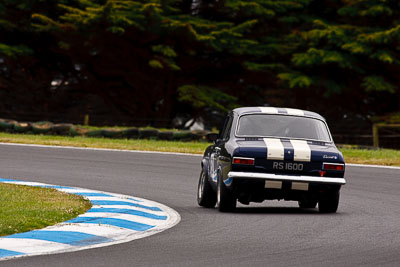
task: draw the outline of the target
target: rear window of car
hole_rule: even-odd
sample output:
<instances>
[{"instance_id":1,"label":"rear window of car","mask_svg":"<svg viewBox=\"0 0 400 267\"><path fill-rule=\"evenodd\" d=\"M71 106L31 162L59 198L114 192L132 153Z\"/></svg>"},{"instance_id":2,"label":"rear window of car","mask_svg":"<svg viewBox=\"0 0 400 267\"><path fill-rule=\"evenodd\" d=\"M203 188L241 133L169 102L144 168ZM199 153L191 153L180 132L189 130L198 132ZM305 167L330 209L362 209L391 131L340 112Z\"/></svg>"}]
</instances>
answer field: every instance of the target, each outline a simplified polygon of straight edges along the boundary
<instances>
[{"instance_id":1,"label":"rear window of car","mask_svg":"<svg viewBox=\"0 0 400 267\"><path fill-rule=\"evenodd\" d=\"M237 136L254 137L278 137L298 139L302 139L315 140L329 142L331 141L330 135L327 126L323 121L316 119L306 117L302 117L285 115L255 114L251 114L247 115L244 115L240 117L236 134Z\"/></svg>"}]
</instances>

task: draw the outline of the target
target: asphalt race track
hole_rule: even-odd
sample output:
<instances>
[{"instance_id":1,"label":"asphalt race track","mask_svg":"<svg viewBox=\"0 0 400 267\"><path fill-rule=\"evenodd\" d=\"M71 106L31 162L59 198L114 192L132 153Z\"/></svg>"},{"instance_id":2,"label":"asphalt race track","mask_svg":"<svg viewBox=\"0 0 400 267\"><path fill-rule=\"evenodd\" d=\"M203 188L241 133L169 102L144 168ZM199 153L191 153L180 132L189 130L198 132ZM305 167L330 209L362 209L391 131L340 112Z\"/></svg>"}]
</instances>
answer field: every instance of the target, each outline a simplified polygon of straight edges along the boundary
<instances>
[{"instance_id":1,"label":"asphalt race track","mask_svg":"<svg viewBox=\"0 0 400 267\"><path fill-rule=\"evenodd\" d=\"M226 214L197 206L196 199L197 182L200 169L200 157L194 156L55 148L32 147L8 145L0 145L0 177L68 186L72 186L136 196L160 202L178 211L183 219L178 225L166 231L149 237L118 245L69 253L20 258L1 262L1 266L157 266L161 265L180 266L250 265L257 266L319 266L323 265L332 266L380 265L393 266L400 266L400 170L379 168L347 167L346 174L347 185L342 188L339 210L337 214L319 214L316 209L308 211L299 209L296 202L268 201L261 204L240 207L236 213Z\"/></svg>"}]
</instances>

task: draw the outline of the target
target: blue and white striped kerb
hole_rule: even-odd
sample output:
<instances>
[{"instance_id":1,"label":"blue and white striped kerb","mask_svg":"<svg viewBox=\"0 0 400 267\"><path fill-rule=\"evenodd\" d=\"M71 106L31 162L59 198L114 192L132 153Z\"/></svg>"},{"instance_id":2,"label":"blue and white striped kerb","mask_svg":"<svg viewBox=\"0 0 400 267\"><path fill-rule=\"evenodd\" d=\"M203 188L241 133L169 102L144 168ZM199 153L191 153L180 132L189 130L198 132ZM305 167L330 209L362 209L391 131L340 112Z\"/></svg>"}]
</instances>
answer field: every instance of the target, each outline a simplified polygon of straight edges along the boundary
<instances>
[{"instance_id":1,"label":"blue and white striped kerb","mask_svg":"<svg viewBox=\"0 0 400 267\"><path fill-rule=\"evenodd\" d=\"M180 221L180 215L172 209L159 203L135 197L117 194L72 187L59 186L33 182L20 181L0 178L0 182L5 183L52 188L56 189L63 192L80 195L90 200L93 205L91 209L75 218L65 222L38 230L6 236L0 238L0 260L8 259L17 257L57 253L68 252L122 243L141 238L158 233L174 226Z\"/></svg>"}]
</instances>

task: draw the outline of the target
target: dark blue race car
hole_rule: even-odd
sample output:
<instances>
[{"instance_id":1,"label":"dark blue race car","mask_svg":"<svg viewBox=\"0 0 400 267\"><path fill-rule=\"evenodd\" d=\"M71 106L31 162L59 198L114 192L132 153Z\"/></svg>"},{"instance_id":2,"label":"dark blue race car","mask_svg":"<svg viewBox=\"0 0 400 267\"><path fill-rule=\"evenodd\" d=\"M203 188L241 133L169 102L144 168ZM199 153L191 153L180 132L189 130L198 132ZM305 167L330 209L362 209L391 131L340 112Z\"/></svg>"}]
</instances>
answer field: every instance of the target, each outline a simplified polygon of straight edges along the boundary
<instances>
[{"instance_id":1,"label":"dark blue race car","mask_svg":"<svg viewBox=\"0 0 400 267\"><path fill-rule=\"evenodd\" d=\"M207 138L215 143L206 149L201 164L202 169L198 186L198 205L212 209L217 203L219 211L231 211L235 209L237 201L243 204L267 200L280 199L298 201L300 208L314 208L318 205L319 211L324 213L337 211L341 186L346 183L344 177L345 165L342 153L336 148L324 118L317 113L295 109L267 107L248 107L235 109L229 113L219 134L209 134Z\"/></svg>"}]
</instances>

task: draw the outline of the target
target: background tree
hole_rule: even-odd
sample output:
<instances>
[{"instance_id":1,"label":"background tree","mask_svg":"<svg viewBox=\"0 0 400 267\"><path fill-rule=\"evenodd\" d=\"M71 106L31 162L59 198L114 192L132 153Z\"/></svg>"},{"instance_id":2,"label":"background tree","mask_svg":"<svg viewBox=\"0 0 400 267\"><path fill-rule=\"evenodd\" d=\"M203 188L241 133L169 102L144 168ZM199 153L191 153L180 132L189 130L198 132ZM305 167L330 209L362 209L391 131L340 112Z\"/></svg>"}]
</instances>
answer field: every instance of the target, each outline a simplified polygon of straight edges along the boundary
<instances>
[{"instance_id":1,"label":"background tree","mask_svg":"<svg viewBox=\"0 0 400 267\"><path fill-rule=\"evenodd\" d=\"M213 117L238 105L261 105L290 106L314 110L336 120L344 114L368 116L398 110L400 105L398 69L399 23L399 2L391 0L279 0L275 1L263 0L242 1L236 0L155 0L148 1L112 0L32 0L18 1L4 0L0 5L0 66L0 94L6 103L25 103L24 108L27 112L60 113L75 119L85 113L91 113L98 119L95 123L112 123L116 120L131 124L170 125L175 117ZM7 104L13 115L22 107Z\"/></svg>"},{"instance_id":2,"label":"background tree","mask_svg":"<svg viewBox=\"0 0 400 267\"><path fill-rule=\"evenodd\" d=\"M0 110L5 116L15 118L19 117L24 118L26 117L35 120L46 119L46 114L50 114L66 104L70 98L69 93L63 92L55 92L54 87L50 86L52 82L59 83L60 79L54 80L55 77L66 77L72 75L68 66L69 58L52 51L50 47L58 42L50 34L42 32L35 32L31 24L32 20L32 14L39 12L47 15L58 16L57 7L58 3L62 3L66 4L72 1L33 0L19 1L5 0L0 2L0 96L2 100L2 104ZM59 116L55 113L53 118Z\"/></svg>"},{"instance_id":3,"label":"background tree","mask_svg":"<svg viewBox=\"0 0 400 267\"><path fill-rule=\"evenodd\" d=\"M297 89L296 96L313 95L324 96L321 102L324 106L328 103L340 109L333 109L331 113L342 114L349 111L367 115L374 115L378 112L389 111L400 107L399 77L395 74L399 69L399 27L399 1L314 1L308 8L307 20L302 23L299 31L295 31L286 37L289 42L296 44L291 52L290 69L277 75L290 88ZM304 105L309 106L318 105L313 97L304 97Z\"/></svg>"}]
</instances>

